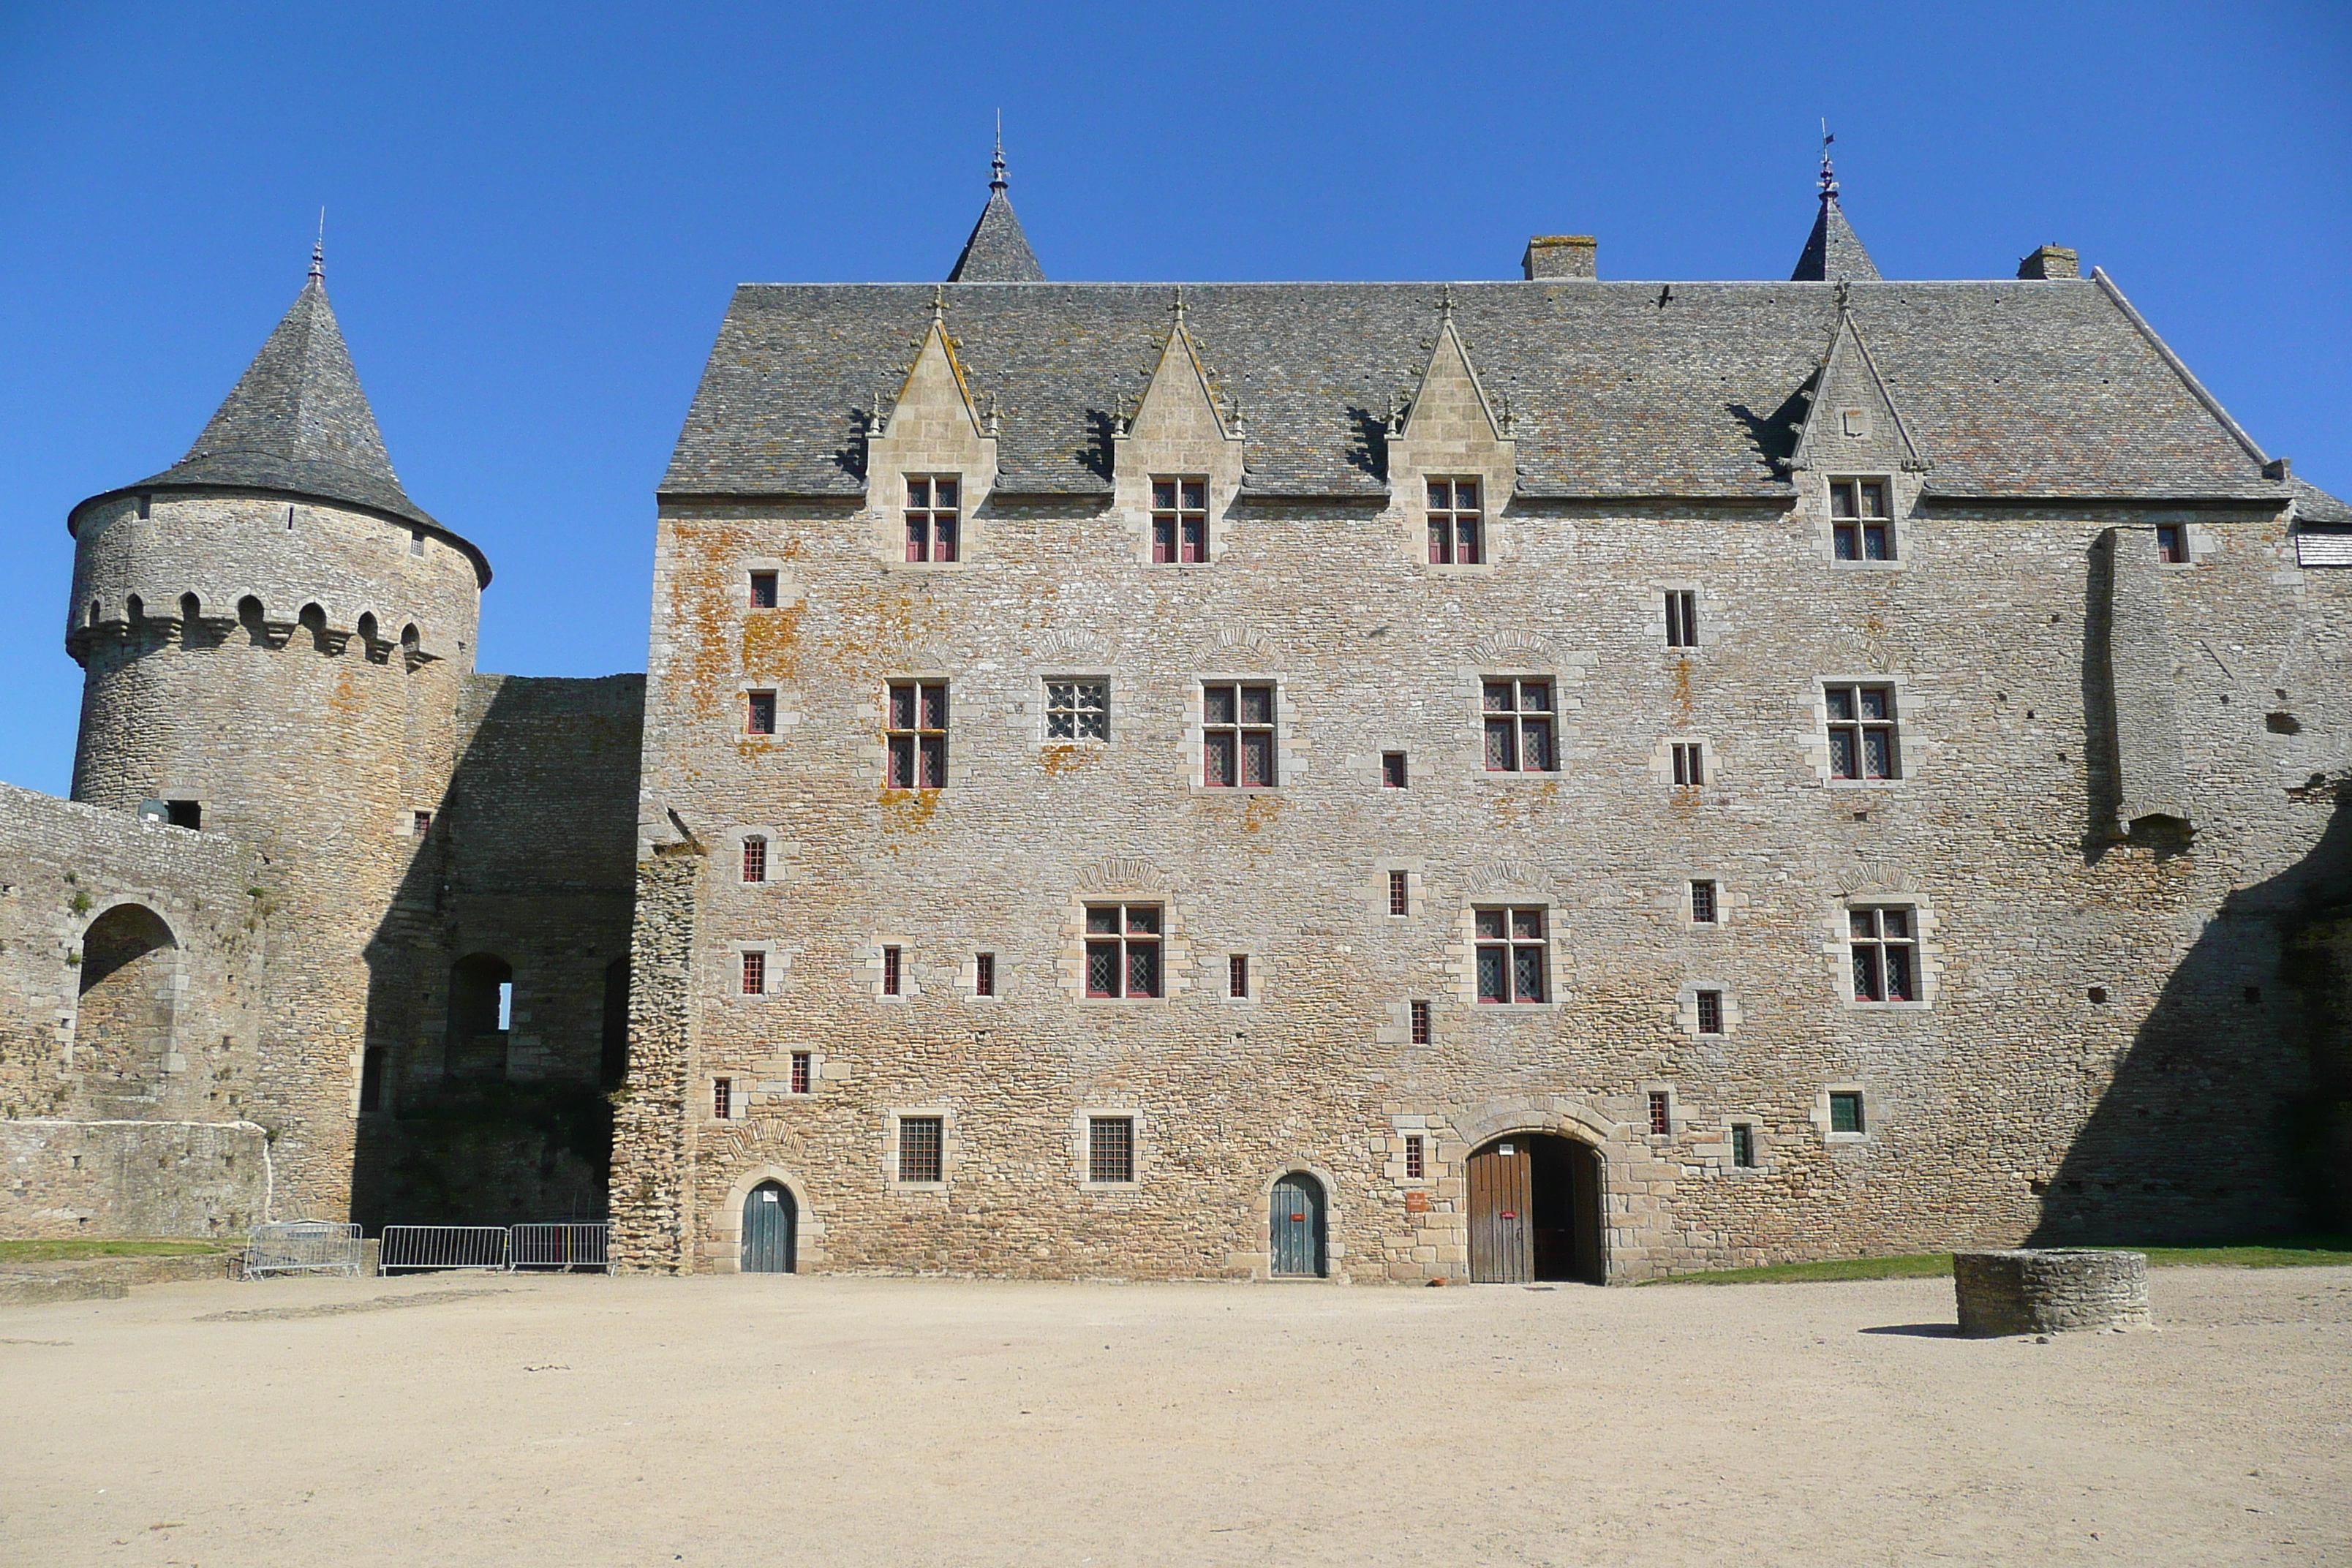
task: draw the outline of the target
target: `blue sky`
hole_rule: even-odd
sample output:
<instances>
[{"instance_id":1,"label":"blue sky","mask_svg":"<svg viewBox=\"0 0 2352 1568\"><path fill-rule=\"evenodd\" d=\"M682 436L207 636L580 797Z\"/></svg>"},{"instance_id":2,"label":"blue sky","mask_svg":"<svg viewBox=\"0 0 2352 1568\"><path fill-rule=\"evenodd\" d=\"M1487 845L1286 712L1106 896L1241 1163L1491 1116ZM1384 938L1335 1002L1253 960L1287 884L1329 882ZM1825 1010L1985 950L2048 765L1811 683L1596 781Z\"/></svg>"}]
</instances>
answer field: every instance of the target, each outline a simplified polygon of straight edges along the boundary
<instances>
[{"instance_id":1,"label":"blue sky","mask_svg":"<svg viewBox=\"0 0 2352 1568\"><path fill-rule=\"evenodd\" d=\"M1785 278L1810 226L1818 118L1831 120L1849 215L1889 278L2006 277L2036 244L2067 243L2106 269L2259 442L2327 489L2352 493L2352 9L2338 3L1571 5L830 6L30 5L0 12L0 652L12 689L0 718L0 779L62 794L68 782L80 674L62 649L72 503L179 458L300 286L319 206L328 207L329 288L398 470L415 500L489 553L480 668L535 675L644 668L654 490L733 283L942 278L983 201L992 114L1003 107L1016 205L1049 276L1066 279L1511 278L1530 232L1596 232L1604 278Z\"/></svg>"}]
</instances>

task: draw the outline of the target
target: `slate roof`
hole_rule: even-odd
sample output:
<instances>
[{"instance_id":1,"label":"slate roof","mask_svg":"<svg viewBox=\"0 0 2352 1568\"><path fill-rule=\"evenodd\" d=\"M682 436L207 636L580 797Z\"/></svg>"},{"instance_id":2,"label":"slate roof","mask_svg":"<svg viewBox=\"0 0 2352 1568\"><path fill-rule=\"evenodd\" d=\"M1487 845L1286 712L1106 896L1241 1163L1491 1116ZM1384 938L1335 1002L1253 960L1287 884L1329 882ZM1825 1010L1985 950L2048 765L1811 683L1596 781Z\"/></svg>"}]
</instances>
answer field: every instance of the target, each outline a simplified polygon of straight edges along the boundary
<instances>
[{"instance_id":1,"label":"slate roof","mask_svg":"<svg viewBox=\"0 0 2352 1568\"><path fill-rule=\"evenodd\" d=\"M947 281L978 283L1045 281L1045 276L1013 211L1001 176L992 185L990 197Z\"/></svg>"},{"instance_id":2,"label":"slate roof","mask_svg":"<svg viewBox=\"0 0 2352 1568\"><path fill-rule=\"evenodd\" d=\"M2352 506L2305 480L2295 479L2290 480L2297 519L2302 522L2319 527L2338 528L2352 528Z\"/></svg>"},{"instance_id":3,"label":"slate roof","mask_svg":"<svg viewBox=\"0 0 2352 1568\"><path fill-rule=\"evenodd\" d=\"M1815 223L1790 279L1793 281L1855 280L1878 281L1882 277L1842 209L1833 188L1822 194Z\"/></svg>"},{"instance_id":4,"label":"slate roof","mask_svg":"<svg viewBox=\"0 0 2352 1568\"><path fill-rule=\"evenodd\" d=\"M427 528L461 544L488 573L479 554L410 500L394 470L319 275L315 271L184 458L170 468L89 500L131 491L212 488L268 490L353 504Z\"/></svg>"},{"instance_id":5,"label":"slate roof","mask_svg":"<svg viewBox=\"0 0 2352 1568\"><path fill-rule=\"evenodd\" d=\"M1827 356L1843 298L1925 461L1927 492L1944 497L2285 500L2285 488L2262 479L2259 456L2104 279L2063 281L1685 283L1550 280L1453 284L1455 318L1483 384L1514 414L1522 496L1786 498L1804 389ZM934 285L743 285L735 293L661 489L664 495L861 495L860 412L896 394L928 323ZM1434 283L1185 285L1189 328L1220 390L1238 396L1246 419L1245 489L1259 495L1384 495L1381 420L1392 392L1412 389L1427 361L1439 320ZM1172 286L1134 284L946 284L945 319L975 395L1001 397L1000 493L1107 494L1109 412L1142 391L1170 329Z\"/></svg>"}]
</instances>

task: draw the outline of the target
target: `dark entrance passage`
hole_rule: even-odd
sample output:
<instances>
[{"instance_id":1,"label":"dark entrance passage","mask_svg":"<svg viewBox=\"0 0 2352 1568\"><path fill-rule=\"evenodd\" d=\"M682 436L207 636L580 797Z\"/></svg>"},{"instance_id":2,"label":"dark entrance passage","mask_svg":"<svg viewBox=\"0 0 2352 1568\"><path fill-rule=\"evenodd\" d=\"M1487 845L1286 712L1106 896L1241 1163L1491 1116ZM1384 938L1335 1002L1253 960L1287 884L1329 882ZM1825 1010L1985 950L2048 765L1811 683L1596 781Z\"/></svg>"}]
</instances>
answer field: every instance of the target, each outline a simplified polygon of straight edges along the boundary
<instances>
[{"instance_id":1,"label":"dark entrance passage","mask_svg":"<svg viewBox=\"0 0 2352 1568\"><path fill-rule=\"evenodd\" d=\"M741 1221L741 1247L740 1268L742 1272L791 1273L796 1271L796 1203L791 1192L781 1184L773 1181L761 1184L746 1196Z\"/></svg>"},{"instance_id":2,"label":"dark entrance passage","mask_svg":"<svg viewBox=\"0 0 2352 1568\"><path fill-rule=\"evenodd\" d=\"M1322 1277L1327 1273L1325 1196L1321 1184L1312 1175L1294 1172L1276 1183L1270 1197L1269 1229L1272 1273L1277 1277Z\"/></svg>"},{"instance_id":3,"label":"dark entrance passage","mask_svg":"<svg viewBox=\"0 0 2352 1568\"><path fill-rule=\"evenodd\" d=\"M1473 1282L1492 1283L1566 1280L1602 1282L1601 1171L1598 1152L1577 1141L1551 1134L1512 1134L1475 1151L1469 1162L1470 1276Z\"/></svg>"}]
</instances>

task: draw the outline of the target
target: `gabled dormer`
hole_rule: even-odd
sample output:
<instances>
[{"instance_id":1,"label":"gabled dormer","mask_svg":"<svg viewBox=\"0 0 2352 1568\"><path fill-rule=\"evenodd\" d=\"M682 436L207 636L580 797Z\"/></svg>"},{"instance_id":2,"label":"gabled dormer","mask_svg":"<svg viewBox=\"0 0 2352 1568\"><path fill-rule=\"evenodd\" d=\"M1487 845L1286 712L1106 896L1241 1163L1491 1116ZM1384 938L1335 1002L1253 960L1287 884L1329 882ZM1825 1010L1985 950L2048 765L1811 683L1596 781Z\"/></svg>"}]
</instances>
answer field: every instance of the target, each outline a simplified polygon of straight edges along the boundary
<instances>
[{"instance_id":1,"label":"gabled dormer","mask_svg":"<svg viewBox=\"0 0 2352 1568\"><path fill-rule=\"evenodd\" d=\"M1828 352L1813 380L1811 405L1789 466L1801 512L1816 517L1820 540L1829 558L1845 564L1896 564L1906 556L1902 539L1928 463L1923 457L1855 322L1842 308Z\"/></svg>"},{"instance_id":2,"label":"gabled dormer","mask_svg":"<svg viewBox=\"0 0 2352 1568\"><path fill-rule=\"evenodd\" d=\"M932 316L894 402L870 416L866 446L866 503L873 519L873 546L887 563L928 566L959 566L979 551L982 542L974 522L996 480L997 422L992 401L984 417L946 328L944 298L935 291Z\"/></svg>"},{"instance_id":3,"label":"gabled dormer","mask_svg":"<svg viewBox=\"0 0 2352 1568\"><path fill-rule=\"evenodd\" d=\"M1391 412L1386 459L1391 496L1402 514L1406 552L1435 573L1489 570L1497 552L1493 522L1511 500L1517 468L1511 416L1490 398L1472 363L1469 346L1456 330L1449 288L1441 298L1439 324L1429 359L1410 401Z\"/></svg>"},{"instance_id":4,"label":"gabled dormer","mask_svg":"<svg viewBox=\"0 0 2352 1568\"><path fill-rule=\"evenodd\" d=\"M1126 523L1138 562L1161 565L1207 565L1222 559L1228 541L1230 516L1243 477L1245 439L1243 409L1217 388L1188 326L1181 289L1171 307L1173 319L1150 380L1131 411L1123 397L1114 414L1112 449L1115 507Z\"/></svg>"}]
</instances>

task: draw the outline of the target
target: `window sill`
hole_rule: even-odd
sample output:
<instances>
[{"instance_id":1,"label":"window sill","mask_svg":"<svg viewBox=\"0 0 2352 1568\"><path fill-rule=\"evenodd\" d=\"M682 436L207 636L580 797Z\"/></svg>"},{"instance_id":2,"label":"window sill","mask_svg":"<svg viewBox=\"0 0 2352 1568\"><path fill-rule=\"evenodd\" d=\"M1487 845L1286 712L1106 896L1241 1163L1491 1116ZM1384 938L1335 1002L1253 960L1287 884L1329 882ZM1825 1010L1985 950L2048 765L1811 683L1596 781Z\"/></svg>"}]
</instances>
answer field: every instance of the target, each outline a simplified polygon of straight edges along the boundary
<instances>
[{"instance_id":1,"label":"window sill","mask_svg":"<svg viewBox=\"0 0 2352 1568\"><path fill-rule=\"evenodd\" d=\"M1485 562L1468 564L1428 563L1423 562L1422 567L1428 576L1439 578L1470 578L1495 574L1496 568L1494 563Z\"/></svg>"},{"instance_id":2,"label":"window sill","mask_svg":"<svg viewBox=\"0 0 2352 1568\"><path fill-rule=\"evenodd\" d=\"M1932 1003L1926 1001L1874 1001L1857 998L1847 998L1843 1005L1848 1011L1870 1013L1923 1013L1932 1010Z\"/></svg>"},{"instance_id":3,"label":"window sill","mask_svg":"<svg viewBox=\"0 0 2352 1568\"><path fill-rule=\"evenodd\" d=\"M1561 1005L1555 1001L1506 1003L1480 999L1475 1003L1474 1016L1496 1015L1522 1015L1557 1010Z\"/></svg>"},{"instance_id":4,"label":"window sill","mask_svg":"<svg viewBox=\"0 0 2352 1568\"><path fill-rule=\"evenodd\" d=\"M1097 1182L1082 1180L1077 1184L1082 1192L1115 1194L1131 1194L1139 1190L1140 1183L1136 1181L1121 1182Z\"/></svg>"},{"instance_id":5,"label":"window sill","mask_svg":"<svg viewBox=\"0 0 2352 1568\"><path fill-rule=\"evenodd\" d=\"M1213 785L1196 783L1191 786L1193 794L1211 796L1244 796L1279 794L1283 786L1277 785L1234 786Z\"/></svg>"},{"instance_id":6,"label":"window sill","mask_svg":"<svg viewBox=\"0 0 2352 1568\"><path fill-rule=\"evenodd\" d=\"M1830 777L1822 781L1824 786L1833 789L1864 789L1899 786L1911 782L1909 774L1887 778L1855 778Z\"/></svg>"},{"instance_id":7,"label":"window sill","mask_svg":"<svg viewBox=\"0 0 2352 1568\"><path fill-rule=\"evenodd\" d=\"M884 564L886 571L898 571L919 573L953 573L966 569L972 563L966 559L948 562L910 562L901 561L886 561Z\"/></svg>"},{"instance_id":8,"label":"window sill","mask_svg":"<svg viewBox=\"0 0 2352 1568\"><path fill-rule=\"evenodd\" d=\"M1901 570L1908 563L1906 560L1900 559L1878 561L1865 560L1846 560L1832 558L1830 563L1834 569L1876 572Z\"/></svg>"},{"instance_id":9,"label":"window sill","mask_svg":"<svg viewBox=\"0 0 2352 1568\"><path fill-rule=\"evenodd\" d=\"M1851 1146L1864 1144L1869 1141L1870 1135L1866 1133L1841 1132L1823 1133L1825 1144L1832 1146Z\"/></svg>"},{"instance_id":10,"label":"window sill","mask_svg":"<svg viewBox=\"0 0 2352 1568\"><path fill-rule=\"evenodd\" d=\"M1170 999L1164 995L1140 997L1131 996L1113 996L1087 994L1076 998L1079 1003L1097 1006L1148 1006L1164 1004Z\"/></svg>"},{"instance_id":11,"label":"window sill","mask_svg":"<svg viewBox=\"0 0 2352 1568\"><path fill-rule=\"evenodd\" d=\"M1482 769L1473 776L1491 784L1537 784L1556 782L1563 776L1562 770L1502 770Z\"/></svg>"}]
</instances>

